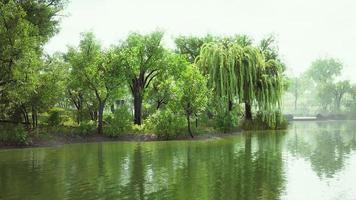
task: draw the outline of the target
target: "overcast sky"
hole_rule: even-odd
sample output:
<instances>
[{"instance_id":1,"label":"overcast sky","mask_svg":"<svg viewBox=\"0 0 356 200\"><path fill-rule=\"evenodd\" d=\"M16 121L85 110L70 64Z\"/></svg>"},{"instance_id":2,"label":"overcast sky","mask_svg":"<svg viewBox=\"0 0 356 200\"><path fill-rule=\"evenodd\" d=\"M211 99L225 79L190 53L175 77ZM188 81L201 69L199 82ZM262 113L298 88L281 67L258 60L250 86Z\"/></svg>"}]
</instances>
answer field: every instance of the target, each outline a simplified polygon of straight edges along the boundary
<instances>
[{"instance_id":1,"label":"overcast sky","mask_svg":"<svg viewBox=\"0 0 356 200\"><path fill-rule=\"evenodd\" d=\"M277 36L281 55L290 73L298 74L306 69L314 59L327 56L338 58L344 63L345 69L344 78L351 79L356 83L356 0L70 0L63 14L68 15L62 19L60 32L48 43L45 49L49 54L58 51L66 51L66 45L77 45L80 39L80 32L93 31L105 47L116 43L120 40L125 38L130 31L137 31L145 33L158 29L165 31L165 42L168 46L172 46L172 38L176 35L204 35L208 33L223 35L242 34L249 34L256 41L272 33Z\"/></svg>"}]
</instances>

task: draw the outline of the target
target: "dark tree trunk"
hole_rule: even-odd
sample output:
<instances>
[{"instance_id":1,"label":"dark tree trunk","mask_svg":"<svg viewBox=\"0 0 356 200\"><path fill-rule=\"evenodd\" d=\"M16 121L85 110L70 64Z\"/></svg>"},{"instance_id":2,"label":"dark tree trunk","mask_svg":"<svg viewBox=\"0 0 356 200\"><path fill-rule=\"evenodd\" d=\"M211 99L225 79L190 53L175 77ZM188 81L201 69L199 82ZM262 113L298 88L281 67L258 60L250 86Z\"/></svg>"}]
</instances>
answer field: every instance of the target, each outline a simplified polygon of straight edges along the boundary
<instances>
[{"instance_id":1,"label":"dark tree trunk","mask_svg":"<svg viewBox=\"0 0 356 200\"><path fill-rule=\"evenodd\" d=\"M195 138L194 137L191 130L190 119L190 115L187 115L187 122L188 128L188 132L191 137L191 138Z\"/></svg>"},{"instance_id":2,"label":"dark tree trunk","mask_svg":"<svg viewBox=\"0 0 356 200\"><path fill-rule=\"evenodd\" d=\"M35 110L32 106L31 118L32 116L32 128L36 128L36 115L35 117L36 113Z\"/></svg>"},{"instance_id":3,"label":"dark tree trunk","mask_svg":"<svg viewBox=\"0 0 356 200\"><path fill-rule=\"evenodd\" d=\"M195 115L195 123L196 129L198 126L198 117L196 113Z\"/></svg>"},{"instance_id":4,"label":"dark tree trunk","mask_svg":"<svg viewBox=\"0 0 356 200\"><path fill-rule=\"evenodd\" d=\"M245 102L245 120L252 120L252 115L251 104L249 102Z\"/></svg>"},{"instance_id":5,"label":"dark tree trunk","mask_svg":"<svg viewBox=\"0 0 356 200\"><path fill-rule=\"evenodd\" d=\"M77 124L79 125L81 121L81 117L80 116L81 114L79 110L77 113Z\"/></svg>"},{"instance_id":6,"label":"dark tree trunk","mask_svg":"<svg viewBox=\"0 0 356 200\"><path fill-rule=\"evenodd\" d=\"M89 112L90 116L92 121L96 121L98 118L98 110L92 110L90 111Z\"/></svg>"},{"instance_id":7,"label":"dark tree trunk","mask_svg":"<svg viewBox=\"0 0 356 200\"><path fill-rule=\"evenodd\" d=\"M35 115L35 125L37 128L38 124L38 112L36 110Z\"/></svg>"},{"instance_id":8,"label":"dark tree trunk","mask_svg":"<svg viewBox=\"0 0 356 200\"><path fill-rule=\"evenodd\" d=\"M73 95L73 93L68 88L68 93L70 97L70 99L75 106L77 110L77 117L76 115L77 124L80 124L81 120L82 110L81 112L82 108L83 100L83 95L80 91L78 95L78 96Z\"/></svg>"},{"instance_id":9,"label":"dark tree trunk","mask_svg":"<svg viewBox=\"0 0 356 200\"><path fill-rule=\"evenodd\" d=\"M159 110L164 103L164 100L163 99L159 99L158 98L157 103L156 109Z\"/></svg>"},{"instance_id":10,"label":"dark tree trunk","mask_svg":"<svg viewBox=\"0 0 356 200\"><path fill-rule=\"evenodd\" d=\"M29 118L28 113L25 107L23 105L22 110L24 118L24 121L26 125L26 127L30 129L31 127Z\"/></svg>"},{"instance_id":11,"label":"dark tree trunk","mask_svg":"<svg viewBox=\"0 0 356 200\"><path fill-rule=\"evenodd\" d=\"M98 116L98 125L97 130L99 135L103 134L103 113L105 105L105 100L103 101L99 101Z\"/></svg>"},{"instance_id":12,"label":"dark tree trunk","mask_svg":"<svg viewBox=\"0 0 356 200\"><path fill-rule=\"evenodd\" d=\"M161 105L160 101L158 99L157 103L156 110L160 110L159 109Z\"/></svg>"},{"instance_id":13,"label":"dark tree trunk","mask_svg":"<svg viewBox=\"0 0 356 200\"><path fill-rule=\"evenodd\" d=\"M133 92L134 100L134 124L141 125L142 123L142 98L140 86L136 85L135 85L132 91Z\"/></svg>"},{"instance_id":14,"label":"dark tree trunk","mask_svg":"<svg viewBox=\"0 0 356 200\"><path fill-rule=\"evenodd\" d=\"M228 103L228 111L232 111L233 107L233 103L232 100L229 100Z\"/></svg>"}]
</instances>

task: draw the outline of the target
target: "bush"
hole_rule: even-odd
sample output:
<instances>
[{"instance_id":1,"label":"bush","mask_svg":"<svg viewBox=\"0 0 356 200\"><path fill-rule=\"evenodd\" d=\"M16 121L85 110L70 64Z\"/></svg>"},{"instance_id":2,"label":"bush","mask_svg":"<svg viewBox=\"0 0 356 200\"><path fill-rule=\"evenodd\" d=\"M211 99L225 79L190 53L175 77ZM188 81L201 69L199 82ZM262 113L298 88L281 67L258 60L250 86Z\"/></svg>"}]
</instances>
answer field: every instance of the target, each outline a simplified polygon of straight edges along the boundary
<instances>
[{"instance_id":1,"label":"bush","mask_svg":"<svg viewBox=\"0 0 356 200\"><path fill-rule=\"evenodd\" d=\"M233 130L238 126L239 116L241 116L241 106L240 108L237 104L232 111L226 111L226 109L222 108L217 110L217 113L215 117L216 122L215 124L215 128L219 130L225 132L223 133L229 132Z\"/></svg>"},{"instance_id":2,"label":"bush","mask_svg":"<svg viewBox=\"0 0 356 200\"><path fill-rule=\"evenodd\" d=\"M0 143L7 145L26 145L29 143L28 139L29 139L28 135L23 126L24 125L16 124L18 125L10 124L2 124L4 125L0 125Z\"/></svg>"},{"instance_id":3,"label":"bush","mask_svg":"<svg viewBox=\"0 0 356 200\"><path fill-rule=\"evenodd\" d=\"M134 124L132 124L131 129L132 132L135 133L141 134L145 133L145 130L147 130L145 124L140 125Z\"/></svg>"},{"instance_id":4,"label":"bush","mask_svg":"<svg viewBox=\"0 0 356 200\"><path fill-rule=\"evenodd\" d=\"M131 127L132 119L131 113L129 112L129 108L126 106L119 106L121 107L114 111L113 116L109 116L106 121L107 121L108 124L106 128L105 129L104 133L109 136L113 137L117 136L121 133L124 133L129 131Z\"/></svg>"},{"instance_id":5,"label":"bush","mask_svg":"<svg viewBox=\"0 0 356 200\"><path fill-rule=\"evenodd\" d=\"M96 131L97 126L96 122L92 121L83 121L85 122L81 122L78 128L78 132L80 135L84 135L85 136L94 134Z\"/></svg>"},{"instance_id":6,"label":"bush","mask_svg":"<svg viewBox=\"0 0 356 200\"><path fill-rule=\"evenodd\" d=\"M250 120L244 120L242 124L242 128L245 130L277 130L286 129L288 126L288 121L280 112L270 113L264 113L258 112L256 116L252 121Z\"/></svg>"},{"instance_id":7,"label":"bush","mask_svg":"<svg viewBox=\"0 0 356 200\"><path fill-rule=\"evenodd\" d=\"M64 111L63 110L63 109L58 108L54 108L49 111L49 115L47 121L48 125L51 126L58 126L62 124L62 120L63 121L61 116Z\"/></svg>"},{"instance_id":8,"label":"bush","mask_svg":"<svg viewBox=\"0 0 356 200\"><path fill-rule=\"evenodd\" d=\"M171 110L167 108L167 109L163 110L159 110L157 111L148 118L146 122L146 130L153 132L160 138L170 139L175 137L180 134L185 132L185 121L184 117L177 115Z\"/></svg>"}]
</instances>

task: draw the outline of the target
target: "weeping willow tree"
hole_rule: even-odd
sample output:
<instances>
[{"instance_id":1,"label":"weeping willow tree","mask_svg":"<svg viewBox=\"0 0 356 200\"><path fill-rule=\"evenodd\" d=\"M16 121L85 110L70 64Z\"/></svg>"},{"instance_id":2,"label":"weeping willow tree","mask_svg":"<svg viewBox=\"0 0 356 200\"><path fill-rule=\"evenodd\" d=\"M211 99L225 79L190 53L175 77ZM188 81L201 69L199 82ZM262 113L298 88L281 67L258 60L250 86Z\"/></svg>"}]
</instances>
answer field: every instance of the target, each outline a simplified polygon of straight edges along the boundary
<instances>
[{"instance_id":1,"label":"weeping willow tree","mask_svg":"<svg viewBox=\"0 0 356 200\"><path fill-rule=\"evenodd\" d=\"M256 100L258 107L259 113L263 121L268 124L269 127L273 128L277 128L278 124L282 120L281 109L281 102L283 89L284 85L283 83L284 81L282 75L282 71L283 65L279 62L275 60L269 60L265 62L264 67L260 69L258 75L258 79L256 85L255 92Z\"/></svg>"},{"instance_id":2,"label":"weeping willow tree","mask_svg":"<svg viewBox=\"0 0 356 200\"><path fill-rule=\"evenodd\" d=\"M196 60L196 64L205 74L209 76L208 87L213 89L216 98L223 99L227 99L227 110L231 110L233 99L245 104L245 120L252 120L252 107L255 102L262 116L263 121L272 127L277 123L276 114L280 107L280 102L282 90L281 65L277 60L272 59L266 60L262 50L253 46L250 41L245 37L239 37L229 40L224 40L208 43L203 46L200 54Z\"/></svg>"},{"instance_id":3,"label":"weeping willow tree","mask_svg":"<svg viewBox=\"0 0 356 200\"><path fill-rule=\"evenodd\" d=\"M263 39L262 39L258 47L264 56L264 66L260 71L256 89L256 99L258 103L259 111L263 121L267 123L270 128L276 128L282 120L281 107L282 94L284 90L285 82L283 74L285 70L285 66L279 58L278 49L274 35L271 35Z\"/></svg>"}]
</instances>

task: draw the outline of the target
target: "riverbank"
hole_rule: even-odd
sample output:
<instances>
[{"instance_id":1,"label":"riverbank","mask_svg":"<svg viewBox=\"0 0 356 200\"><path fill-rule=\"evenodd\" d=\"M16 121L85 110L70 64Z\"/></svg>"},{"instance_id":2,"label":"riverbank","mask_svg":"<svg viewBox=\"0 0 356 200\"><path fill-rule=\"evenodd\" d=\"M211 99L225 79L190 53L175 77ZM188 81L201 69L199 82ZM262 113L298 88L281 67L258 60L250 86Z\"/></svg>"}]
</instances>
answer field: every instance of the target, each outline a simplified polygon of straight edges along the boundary
<instances>
[{"instance_id":1,"label":"riverbank","mask_svg":"<svg viewBox=\"0 0 356 200\"><path fill-rule=\"evenodd\" d=\"M179 141L184 140L188 141L201 140L217 139L233 135L241 134L243 130L235 130L234 132L228 133L206 133L197 135L192 138L188 135L181 135L171 139L160 138L153 134L139 134L135 133L129 134L123 134L116 137L111 137L104 135L100 135L96 134L87 136L71 135L57 135L51 134L32 136L29 144L25 145L12 145L0 144L0 149L17 149L24 148L45 147L49 147L60 146L68 144L94 143L99 142L113 142L117 141L128 142L137 142L160 141Z\"/></svg>"}]
</instances>

